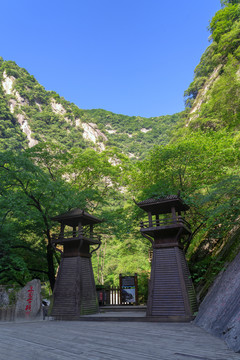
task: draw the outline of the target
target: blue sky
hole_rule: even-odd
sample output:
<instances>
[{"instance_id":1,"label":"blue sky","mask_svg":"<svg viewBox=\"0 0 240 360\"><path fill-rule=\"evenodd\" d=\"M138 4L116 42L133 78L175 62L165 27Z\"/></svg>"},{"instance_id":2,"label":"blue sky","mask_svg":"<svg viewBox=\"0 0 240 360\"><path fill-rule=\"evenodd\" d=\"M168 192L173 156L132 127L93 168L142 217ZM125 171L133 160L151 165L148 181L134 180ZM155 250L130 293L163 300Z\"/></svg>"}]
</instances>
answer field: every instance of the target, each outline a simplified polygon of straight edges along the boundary
<instances>
[{"instance_id":1,"label":"blue sky","mask_svg":"<svg viewBox=\"0 0 240 360\"><path fill-rule=\"evenodd\" d=\"M156 0L70 0L66 1L46 0L37 1L21 0L3 1L1 5L0 38L0 55L6 60L12 60L32 74L47 90L53 90L83 109L100 108L123 114L150 117L176 113L184 109L183 94L193 79L194 69L198 63L202 54L209 44L208 40L209 34L207 28L212 17L221 7L220 0L174 0L170 1Z\"/></svg>"}]
</instances>

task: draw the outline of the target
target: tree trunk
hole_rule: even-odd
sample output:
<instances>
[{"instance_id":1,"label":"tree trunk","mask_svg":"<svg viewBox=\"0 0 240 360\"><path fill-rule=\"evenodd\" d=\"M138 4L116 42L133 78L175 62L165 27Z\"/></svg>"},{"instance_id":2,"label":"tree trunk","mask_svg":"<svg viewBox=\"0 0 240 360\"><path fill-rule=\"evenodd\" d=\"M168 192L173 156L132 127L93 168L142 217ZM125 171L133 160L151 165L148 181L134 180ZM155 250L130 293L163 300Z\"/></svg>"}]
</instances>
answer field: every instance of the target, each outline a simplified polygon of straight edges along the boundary
<instances>
[{"instance_id":1,"label":"tree trunk","mask_svg":"<svg viewBox=\"0 0 240 360\"><path fill-rule=\"evenodd\" d=\"M52 290L53 292L55 281L55 271L53 258L54 250L51 245L50 242L47 246L47 254L48 272L48 276L50 284Z\"/></svg>"}]
</instances>

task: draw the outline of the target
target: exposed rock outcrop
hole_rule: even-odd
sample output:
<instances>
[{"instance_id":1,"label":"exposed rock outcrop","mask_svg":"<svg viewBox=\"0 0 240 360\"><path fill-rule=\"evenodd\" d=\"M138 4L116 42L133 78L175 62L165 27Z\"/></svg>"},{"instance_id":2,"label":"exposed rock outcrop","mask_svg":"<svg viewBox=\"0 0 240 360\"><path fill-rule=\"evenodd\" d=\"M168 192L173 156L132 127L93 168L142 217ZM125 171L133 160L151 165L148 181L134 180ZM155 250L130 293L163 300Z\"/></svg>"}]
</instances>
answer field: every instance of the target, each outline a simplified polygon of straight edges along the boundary
<instances>
[{"instance_id":1,"label":"exposed rock outcrop","mask_svg":"<svg viewBox=\"0 0 240 360\"><path fill-rule=\"evenodd\" d=\"M9 108L11 113L13 114L19 111L15 111L16 109L20 110L22 106L24 106L28 105L28 101L21 96L18 91L16 91L13 87L15 79L13 76L7 76L6 71L4 71L3 74L3 79L2 83L3 89L6 95L13 95L13 98L9 100ZM32 138L32 133L26 117L23 112L22 112L15 115L19 124L22 130L26 135L29 143L29 147L32 147L38 143L38 141Z\"/></svg>"},{"instance_id":2,"label":"exposed rock outcrop","mask_svg":"<svg viewBox=\"0 0 240 360\"><path fill-rule=\"evenodd\" d=\"M227 267L226 271L223 271L218 277L202 303L200 307L199 312L195 320L195 323L209 332L224 339L230 348L236 352L240 352L240 252L233 262Z\"/></svg>"},{"instance_id":3,"label":"exposed rock outcrop","mask_svg":"<svg viewBox=\"0 0 240 360\"><path fill-rule=\"evenodd\" d=\"M3 78L2 85L4 90L7 95L11 94L12 92L13 85L15 78L12 76L7 76L7 74L5 70L3 73Z\"/></svg>"},{"instance_id":4,"label":"exposed rock outcrop","mask_svg":"<svg viewBox=\"0 0 240 360\"><path fill-rule=\"evenodd\" d=\"M64 115L66 113L66 109L64 108L62 104L56 102L55 99L51 99L51 105L53 112L57 114Z\"/></svg>"},{"instance_id":5,"label":"exposed rock outcrop","mask_svg":"<svg viewBox=\"0 0 240 360\"><path fill-rule=\"evenodd\" d=\"M142 133L146 133L152 130L151 128L149 129L143 128L140 130Z\"/></svg>"},{"instance_id":6,"label":"exposed rock outcrop","mask_svg":"<svg viewBox=\"0 0 240 360\"><path fill-rule=\"evenodd\" d=\"M200 111L202 104L206 101L207 97L208 90L212 87L213 84L217 79L219 75L222 66L221 64L217 66L209 78L206 82L203 88L199 91L197 96L195 100L192 108L190 112L189 120L186 126L188 126L191 121L195 119L199 116L198 113Z\"/></svg>"},{"instance_id":7,"label":"exposed rock outcrop","mask_svg":"<svg viewBox=\"0 0 240 360\"><path fill-rule=\"evenodd\" d=\"M38 142L37 140L33 139L31 135L32 133L27 120L24 116L23 114L17 114L16 117L20 125L22 130L26 135L29 142L29 146L30 148L37 144Z\"/></svg>"},{"instance_id":8,"label":"exposed rock outcrop","mask_svg":"<svg viewBox=\"0 0 240 360\"><path fill-rule=\"evenodd\" d=\"M98 129L96 124L92 123L86 124L88 123L82 123L81 125L84 131L83 134L83 138L85 138L87 140L91 141L95 144L99 146L99 148L101 151L105 150L105 146L103 142L102 142L99 140L106 141L107 141L107 137Z\"/></svg>"}]
</instances>

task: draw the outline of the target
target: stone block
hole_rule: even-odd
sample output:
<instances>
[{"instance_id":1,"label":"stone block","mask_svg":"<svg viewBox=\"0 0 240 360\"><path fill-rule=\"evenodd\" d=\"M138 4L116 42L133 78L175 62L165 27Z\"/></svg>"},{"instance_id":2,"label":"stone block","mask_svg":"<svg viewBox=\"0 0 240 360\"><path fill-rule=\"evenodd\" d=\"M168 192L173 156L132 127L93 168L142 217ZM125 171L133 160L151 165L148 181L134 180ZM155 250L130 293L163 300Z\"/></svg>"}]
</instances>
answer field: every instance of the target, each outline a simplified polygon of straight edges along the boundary
<instances>
[{"instance_id":1,"label":"stone block","mask_svg":"<svg viewBox=\"0 0 240 360\"><path fill-rule=\"evenodd\" d=\"M40 316L41 312L41 284L40 280L35 279L26 284L27 285L18 292L17 297L15 312L15 318L17 319L21 318L22 319L27 319L25 320L36 318L34 317Z\"/></svg>"},{"instance_id":2,"label":"stone block","mask_svg":"<svg viewBox=\"0 0 240 360\"><path fill-rule=\"evenodd\" d=\"M3 307L5 307L9 305L9 296L7 290L6 291L5 287L0 287L0 308Z\"/></svg>"}]
</instances>

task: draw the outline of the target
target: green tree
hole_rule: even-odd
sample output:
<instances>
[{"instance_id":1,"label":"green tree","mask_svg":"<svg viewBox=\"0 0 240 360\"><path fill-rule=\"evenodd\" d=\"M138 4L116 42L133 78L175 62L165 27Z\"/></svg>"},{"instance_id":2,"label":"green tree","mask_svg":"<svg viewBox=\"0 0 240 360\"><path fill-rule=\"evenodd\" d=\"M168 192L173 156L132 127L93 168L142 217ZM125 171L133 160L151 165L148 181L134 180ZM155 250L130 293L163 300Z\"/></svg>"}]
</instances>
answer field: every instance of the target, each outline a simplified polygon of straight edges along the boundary
<instances>
[{"instance_id":1,"label":"green tree","mask_svg":"<svg viewBox=\"0 0 240 360\"><path fill-rule=\"evenodd\" d=\"M240 8L238 4L240 2L238 1L233 4L234 3L229 3L230 5L226 7L221 10L219 10L211 20L209 28L211 32L213 40L217 42L218 43L222 35L226 34L229 30L230 31L235 21L239 20Z\"/></svg>"},{"instance_id":2,"label":"green tree","mask_svg":"<svg viewBox=\"0 0 240 360\"><path fill-rule=\"evenodd\" d=\"M240 3L240 0L221 0L221 5L224 6L228 5L229 4L234 4L232 5Z\"/></svg>"},{"instance_id":3,"label":"green tree","mask_svg":"<svg viewBox=\"0 0 240 360\"><path fill-rule=\"evenodd\" d=\"M52 224L51 217L62 211L68 209L81 201L67 183L60 179L53 181L48 173L44 171L37 166L23 153L15 154L8 152L0 154L0 161L1 195L0 199L1 203L1 212L4 219L3 224L8 227L9 223L18 224L18 231L13 233L12 238L16 240L16 244L20 242L20 238L26 237L28 239L32 239L33 243L37 238L37 242L41 241L41 250L43 250L45 245L46 256L45 257L47 268L38 270L47 273L51 286L53 289L55 278L54 251L51 245L51 232ZM34 244L29 241L29 248L33 250ZM42 256L42 251L38 254Z\"/></svg>"},{"instance_id":4,"label":"green tree","mask_svg":"<svg viewBox=\"0 0 240 360\"><path fill-rule=\"evenodd\" d=\"M7 243L7 235L2 237L1 245L2 251L2 257L0 262L2 278L7 279L17 279L21 284L35 274L43 279L48 276L52 289L54 284L56 262L58 257L51 245L52 235L52 229L57 226L52 222L51 217L59 213L67 211L72 208L79 207L95 213L105 220L101 232L108 236L103 237L103 248L107 248L109 238L115 228L114 213L122 202L120 199L112 203L111 198L117 199L121 197L116 189L121 183L122 171L126 157L114 150L98 153L91 149L84 150L78 149L73 149L69 152L65 147L59 148L56 144L44 143L36 146L21 153L5 152L0 153L0 178L1 182L0 195L2 226L2 233L6 235L12 226L11 242ZM9 267L5 268L7 262L12 263L11 272ZM24 253L31 254L31 261ZM101 252L101 257L105 258L105 252ZM45 261L38 261L37 256L43 259ZM8 254L13 261L9 262ZM19 260L19 266L16 265L16 260ZM15 277L11 276L14 271Z\"/></svg>"}]
</instances>

